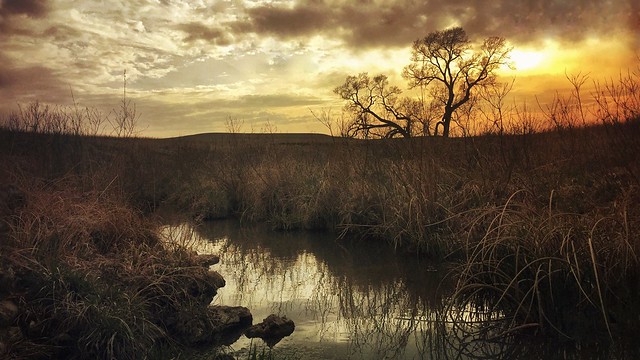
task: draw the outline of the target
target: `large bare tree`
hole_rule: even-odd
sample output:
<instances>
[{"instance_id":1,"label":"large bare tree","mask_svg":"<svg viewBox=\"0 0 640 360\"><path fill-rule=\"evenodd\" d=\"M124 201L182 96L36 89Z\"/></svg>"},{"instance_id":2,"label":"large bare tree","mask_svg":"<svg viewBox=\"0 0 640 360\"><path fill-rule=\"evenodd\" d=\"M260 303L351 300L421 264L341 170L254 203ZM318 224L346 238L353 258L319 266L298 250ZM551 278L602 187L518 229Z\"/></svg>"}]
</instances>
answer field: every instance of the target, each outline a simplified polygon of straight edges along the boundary
<instances>
[{"instance_id":1,"label":"large bare tree","mask_svg":"<svg viewBox=\"0 0 640 360\"><path fill-rule=\"evenodd\" d=\"M443 136L449 136L451 122L457 112L472 99L474 89L494 85L496 81L496 70L501 66L508 63L508 55L511 49L507 47L504 38L489 37L478 47L474 47L461 27L429 33L425 38L414 41L412 50L411 63L403 69L403 76L408 80L410 88L421 88L420 96L413 98L402 96L402 90L396 86L391 86L386 75L369 76L366 72L355 76L348 76L343 84L334 89L334 92L347 102L345 108L351 116L350 127L352 133L364 137L378 136L385 137L423 135L431 135L431 126L435 122L435 136L441 126Z\"/></svg>"},{"instance_id":2,"label":"large bare tree","mask_svg":"<svg viewBox=\"0 0 640 360\"><path fill-rule=\"evenodd\" d=\"M422 39L417 40L413 43L411 62L403 71L403 75L409 82L410 88L421 87L432 88L431 94L441 107L442 119L436 123L435 134L438 135L438 128L442 125L442 135L448 138L453 115L472 98L475 88L480 88L496 85L496 70L500 67L509 63L509 55L511 48L506 45L506 41L499 37L488 37L478 48L474 48L463 28L456 27L444 30L432 32Z\"/></svg>"}]
</instances>

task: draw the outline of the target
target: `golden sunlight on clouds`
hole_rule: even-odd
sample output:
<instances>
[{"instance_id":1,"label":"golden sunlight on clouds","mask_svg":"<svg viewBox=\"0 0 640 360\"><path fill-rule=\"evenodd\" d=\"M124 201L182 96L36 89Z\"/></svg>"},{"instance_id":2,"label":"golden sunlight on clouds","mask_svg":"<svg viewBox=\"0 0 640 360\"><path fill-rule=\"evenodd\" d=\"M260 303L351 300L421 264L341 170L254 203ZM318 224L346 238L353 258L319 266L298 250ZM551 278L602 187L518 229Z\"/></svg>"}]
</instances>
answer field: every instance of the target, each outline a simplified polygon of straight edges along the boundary
<instances>
[{"instance_id":1,"label":"golden sunlight on clouds","mask_svg":"<svg viewBox=\"0 0 640 360\"><path fill-rule=\"evenodd\" d=\"M588 96L594 89L594 83L609 80L617 77L620 73L635 68L639 65L634 50L629 46L627 37L620 37L607 40L595 37L591 37L578 42L568 43L553 39L544 39L532 46L515 46L511 54L512 68L502 68L500 72L501 80L515 79L514 87L510 97L516 104L533 103L539 103L543 105L549 103L557 93L566 94L571 90L572 86L568 79L574 76L586 76L587 80L580 89Z\"/></svg>"},{"instance_id":2,"label":"golden sunlight on clouds","mask_svg":"<svg viewBox=\"0 0 640 360\"><path fill-rule=\"evenodd\" d=\"M515 46L510 55L513 67L512 69L502 68L502 74L506 76L549 75L562 75L577 72L591 72L598 76L611 76L626 68L633 67L634 53L629 47L625 38L604 40L597 38L589 38L579 43L565 44L550 39L544 40L540 46L532 47L523 47Z\"/></svg>"}]
</instances>

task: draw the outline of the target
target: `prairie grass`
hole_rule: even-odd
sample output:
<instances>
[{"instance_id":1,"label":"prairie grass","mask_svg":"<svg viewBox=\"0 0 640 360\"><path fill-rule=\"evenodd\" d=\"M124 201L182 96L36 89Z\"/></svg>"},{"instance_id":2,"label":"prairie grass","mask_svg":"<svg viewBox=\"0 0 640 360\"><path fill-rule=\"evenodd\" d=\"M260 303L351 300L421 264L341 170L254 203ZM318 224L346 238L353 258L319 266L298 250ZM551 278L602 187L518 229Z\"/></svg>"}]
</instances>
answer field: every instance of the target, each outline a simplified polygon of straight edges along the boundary
<instances>
[{"instance_id":1,"label":"prairie grass","mask_svg":"<svg viewBox=\"0 0 640 360\"><path fill-rule=\"evenodd\" d=\"M17 359L38 358L54 358L139 359L147 357L162 358L176 353L180 348L215 342L212 324L215 320L207 307L223 280L198 263L192 251L184 246L168 247L157 234L157 225L137 211L102 192L81 192L66 183L48 184L35 179L24 179L20 184L24 188L11 187L13 194L19 194L19 202L6 196L1 206L3 210L0 249L1 261L0 274L5 286L0 297L16 303L18 310L16 321L1 326L0 332L10 334L2 339L8 357ZM157 352L162 347L164 355ZM202 323L194 324L194 319Z\"/></svg>"}]
</instances>

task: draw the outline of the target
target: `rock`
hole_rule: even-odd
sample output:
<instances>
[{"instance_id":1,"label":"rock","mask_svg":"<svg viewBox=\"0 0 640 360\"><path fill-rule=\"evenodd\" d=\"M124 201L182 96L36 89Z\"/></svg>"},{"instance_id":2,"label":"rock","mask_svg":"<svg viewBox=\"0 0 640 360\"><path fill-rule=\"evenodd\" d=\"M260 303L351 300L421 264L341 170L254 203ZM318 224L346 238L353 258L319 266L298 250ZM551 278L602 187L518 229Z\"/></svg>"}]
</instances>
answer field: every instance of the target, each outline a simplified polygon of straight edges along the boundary
<instances>
[{"instance_id":1,"label":"rock","mask_svg":"<svg viewBox=\"0 0 640 360\"><path fill-rule=\"evenodd\" d=\"M292 334L295 329L295 325L293 321L288 319L285 317L280 317L274 314L271 314L260 323L252 326L245 332L245 336L249 338L261 338L270 347L272 347L276 344L283 338Z\"/></svg>"},{"instance_id":2,"label":"rock","mask_svg":"<svg viewBox=\"0 0 640 360\"><path fill-rule=\"evenodd\" d=\"M225 287L226 283L224 279L218 272L214 271L208 271L206 277L207 282L217 288Z\"/></svg>"},{"instance_id":3,"label":"rock","mask_svg":"<svg viewBox=\"0 0 640 360\"><path fill-rule=\"evenodd\" d=\"M224 306L214 306L209 309L210 320L212 320L213 328L212 336L216 344L227 346L236 342L252 323L253 319L252 315L249 310L245 307L238 306L234 307Z\"/></svg>"},{"instance_id":4,"label":"rock","mask_svg":"<svg viewBox=\"0 0 640 360\"><path fill-rule=\"evenodd\" d=\"M206 313L191 313L185 312L180 314L179 319L170 331L179 338L181 342L192 345L199 346L225 346L230 345L236 341L252 323L252 316L249 310L244 307L213 306L206 309Z\"/></svg>"},{"instance_id":5,"label":"rock","mask_svg":"<svg viewBox=\"0 0 640 360\"><path fill-rule=\"evenodd\" d=\"M200 304L207 305L211 302L217 293L218 289L225 286L225 280L217 271L204 271L196 273L191 283L188 288L191 296L198 299Z\"/></svg>"},{"instance_id":6,"label":"rock","mask_svg":"<svg viewBox=\"0 0 640 360\"><path fill-rule=\"evenodd\" d=\"M18 307L14 302L9 300L5 300L0 302L0 326L4 327L12 325L15 321L18 314Z\"/></svg>"},{"instance_id":7,"label":"rock","mask_svg":"<svg viewBox=\"0 0 640 360\"><path fill-rule=\"evenodd\" d=\"M219 256L212 254L202 254L200 255L196 255L195 258L196 263L200 265L200 266L207 267L207 268L212 265L218 264L220 260Z\"/></svg>"}]
</instances>

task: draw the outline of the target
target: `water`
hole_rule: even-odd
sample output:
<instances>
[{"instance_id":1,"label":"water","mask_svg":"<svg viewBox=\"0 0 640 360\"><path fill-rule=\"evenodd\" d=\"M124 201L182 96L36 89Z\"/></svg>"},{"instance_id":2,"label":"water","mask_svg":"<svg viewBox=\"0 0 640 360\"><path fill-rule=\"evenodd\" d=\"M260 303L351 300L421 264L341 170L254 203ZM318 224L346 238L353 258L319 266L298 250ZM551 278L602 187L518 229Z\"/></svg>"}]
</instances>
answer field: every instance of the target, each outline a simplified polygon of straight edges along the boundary
<instances>
[{"instance_id":1,"label":"water","mask_svg":"<svg viewBox=\"0 0 640 360\"><path fill-rule=\"evenodd\" d=\"M218 221L192 227L185 222L167 226L164 231L194 246L199 253L212 253L220 255L220 263L212 267L226 279L226 286L220 289L212 304L249 307L257 324L271 313L291 318L296 324L295 332L274 347L274 354L286 359L395 359L552 358L582 358L585 351L572 345L556 346L534 341L515 345L506 339L487 341L488 333L476 330L483 328L477 320L479 308L442 309L453 288L447 276L450 269L445 265L397 253L388 247L360 242L355 244L335 240L333 235L306 232L294 233L273 232L261 226L241 227L236 221ZM243 336L228 350L239 359L246 358L252 345L263 346L260 339L250 340ZM500 318L500 314L486 314L483 320ZM598 349L586 349L586 353L601 354Z\"/></svg>"}]
</instances>

